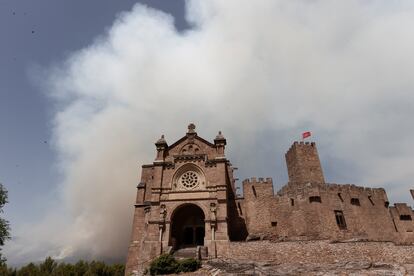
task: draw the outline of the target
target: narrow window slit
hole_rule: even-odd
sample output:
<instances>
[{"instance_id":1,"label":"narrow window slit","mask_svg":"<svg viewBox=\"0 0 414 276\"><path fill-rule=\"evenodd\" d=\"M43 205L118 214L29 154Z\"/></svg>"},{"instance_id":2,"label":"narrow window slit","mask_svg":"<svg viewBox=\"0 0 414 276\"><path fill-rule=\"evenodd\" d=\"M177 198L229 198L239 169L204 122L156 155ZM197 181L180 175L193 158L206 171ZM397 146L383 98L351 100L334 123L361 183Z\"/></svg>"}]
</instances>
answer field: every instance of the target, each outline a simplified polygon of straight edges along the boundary
<instances>
[{"instance_id":1,"label":"narrow window slit","mask_svg":"<svg viewBox=\"0 0 414 276\"><path fill-rule=\"evenodd\" d=\"M334 212L336 220L336 222L338 226L341 230L343 230L347 229L345 218L343 212L344 211L336 210Z\"/></svg>"},{"instance_id":2,"label":"narrow window slit","mask_svg":"<svg viewBox=\"0 0 414 276\"><path fill-rule=\"evenodd\" d=\"M368 196L368 198L370 202L373 206L375 205L372 199L372 196Z\"/></svg>"}]
</instances>

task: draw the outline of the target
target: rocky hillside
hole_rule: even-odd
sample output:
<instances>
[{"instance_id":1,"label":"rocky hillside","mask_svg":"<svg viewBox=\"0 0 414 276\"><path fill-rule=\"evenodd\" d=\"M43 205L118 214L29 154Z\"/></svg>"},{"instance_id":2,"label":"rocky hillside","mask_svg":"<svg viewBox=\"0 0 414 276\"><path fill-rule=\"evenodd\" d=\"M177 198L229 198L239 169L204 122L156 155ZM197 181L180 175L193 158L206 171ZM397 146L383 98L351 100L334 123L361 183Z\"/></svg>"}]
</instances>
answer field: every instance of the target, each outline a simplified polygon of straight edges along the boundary
<instances>
[{"instance_id":1,"label":"rocky hillside","mask_svg":"<svg viewBox=\"0 0 414 276\"><path fill-rule=\"evenodd\" d=\"M389 242L364 242L351 240L346 242L314 241L279 242L263 241L231 243L227 256L217 259L206 261L201 270L196 273L200 275L318 275L414 275L414 246L397 246Z\"/></svg>"}]
</instances>

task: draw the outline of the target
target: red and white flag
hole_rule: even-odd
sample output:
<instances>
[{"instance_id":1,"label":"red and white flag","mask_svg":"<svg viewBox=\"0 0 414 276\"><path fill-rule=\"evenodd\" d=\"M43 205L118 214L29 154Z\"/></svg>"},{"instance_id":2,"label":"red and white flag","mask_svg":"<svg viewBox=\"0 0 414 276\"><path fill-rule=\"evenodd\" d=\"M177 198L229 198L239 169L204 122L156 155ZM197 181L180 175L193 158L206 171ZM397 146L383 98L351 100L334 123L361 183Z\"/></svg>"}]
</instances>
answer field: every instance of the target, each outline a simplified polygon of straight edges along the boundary
<instances>
[{"instance_id":1,"label":"red and white flag","mask_svg":"<svg viewBox=\"0 0 414 276\"><path fill-rule=\"evenodd\" d=\"M303 132L302 135L302 139L304 139L311 136L311 132L309 131L305 132Z\"/></svg>"}]
</instances>

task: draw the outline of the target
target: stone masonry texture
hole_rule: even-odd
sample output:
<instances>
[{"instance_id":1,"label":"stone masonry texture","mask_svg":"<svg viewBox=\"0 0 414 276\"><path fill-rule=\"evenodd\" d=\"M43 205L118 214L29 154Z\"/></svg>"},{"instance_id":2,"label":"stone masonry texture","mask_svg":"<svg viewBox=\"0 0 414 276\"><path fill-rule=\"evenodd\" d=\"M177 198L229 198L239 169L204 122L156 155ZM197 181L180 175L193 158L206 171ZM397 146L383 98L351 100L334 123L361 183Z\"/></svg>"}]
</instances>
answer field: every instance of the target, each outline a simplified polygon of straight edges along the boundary
<instances>
[{"instance_id":1,"label":"stone masonry texture","mask_svg":"<svg viewBox=\"0 0 414 276\"><path fill-rule=\"evenodd\" d=\"M350 251L350 260L354 260L352 256L359 260L370 258L370 263L381 262L381 256L388 256L391 261L394 253L402 258L409 258L404 252L413 256L414 230L412 207L405 203L390 204L383 188L369 188L348 184L326 183L315 142L294 142L285 156L290 181L275 193L272 178L254 177L243 181L243 195L237 197L234 173L235 168L225 156L226 139L220 131L212 143L198 136L194 124L189 124L187 134L169 146L163 135L155 144L156 152L153 163L142 166L141 179L138 183L131 237L126 266L126 275L140 275L149 262L162 253L178 251L183 248L202 248L206 259L213 260L232 258L236 260L248 259L258 261L272 257L270 261L278 263L292 263L291 258L300 261L322 259L334 264L336 259ZM366 241L358 244L342 243L350 240ZM380 257L371 256L376 249ZM258 242L245 242L252 240L266 240ZM326 239L338 243L326 243ZM305 247L309 249L304 251L297 249Z\"/></svg>"},{"instance_id":2,"label":"stone masonry texture","mask_svg":"<svg viewBox=\"0 0 414 276\"><path fill-rule=\"evenodd\" d=\"M203 275L328 275L414 275L414 246L397 246L391 242L374 242L348 241L339 243L326 240L320 241L301 241L279 242L266 241L246 242L234 242L230 244L228 254L222 258L207 261L203 266Z\"/></svg>"}]
</instances>

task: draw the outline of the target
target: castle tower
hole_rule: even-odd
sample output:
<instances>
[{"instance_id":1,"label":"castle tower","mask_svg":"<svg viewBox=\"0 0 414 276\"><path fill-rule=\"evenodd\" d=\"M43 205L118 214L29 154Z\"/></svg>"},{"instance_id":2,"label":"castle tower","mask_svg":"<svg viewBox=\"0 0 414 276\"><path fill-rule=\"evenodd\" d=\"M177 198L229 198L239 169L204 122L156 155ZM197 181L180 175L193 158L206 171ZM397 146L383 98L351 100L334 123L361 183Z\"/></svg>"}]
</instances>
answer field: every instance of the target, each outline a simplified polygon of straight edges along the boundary
<instances>
[{"instance_id":1,"label":"castle tower","mask_svg":"<svg viewBox=\"0 0 414 276\"><path fill-rule=\"evenodd\" d=\"M316 146L314 142L308 143L310 142L294 142L294 143L285 155L286 162L288 171L289 180L289 184L302 184L310 182L313 183L325 183L325 182L319 157Z\"/></svg>"}]
</instances>

